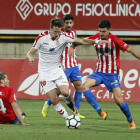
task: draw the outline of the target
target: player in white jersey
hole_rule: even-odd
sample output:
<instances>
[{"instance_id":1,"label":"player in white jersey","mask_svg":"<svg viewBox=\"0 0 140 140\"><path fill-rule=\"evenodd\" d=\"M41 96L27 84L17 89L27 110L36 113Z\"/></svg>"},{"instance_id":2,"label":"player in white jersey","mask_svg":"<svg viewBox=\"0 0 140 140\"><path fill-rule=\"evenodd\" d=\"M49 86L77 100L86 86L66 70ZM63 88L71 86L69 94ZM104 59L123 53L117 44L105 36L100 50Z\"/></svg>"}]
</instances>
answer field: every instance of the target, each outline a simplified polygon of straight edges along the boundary
<instances>
[{"instance_id":1,"label":"player in white jersey","mask_svg":"<svg viewBox=\"0 0 140 140\"><path fill-rule=\"evenodd\" d=\"M67 43L72 43L70 42L88 45L98 43L98 44L109 43L109 41L100 41L90 40L84 41L86 40L71 37L61 32L61 29L63 25L63 21L60 18L56 17L51 20L50 29L44 33L43 33L37 37L33 46L29 52L27 53L27 57L31 66L33 66L34 62L33 54L38 50L39 52L39 57L38 70L40 82L44 91L44 92L51 101L55 109L62 117L66 119L68 116L68 114L65 109L60 103L57 97L56 84L59 88L61 93L64 97L68 106L69 106L75 116L76 115L78 114L78 111L71 101L71 96L69 92L69 86L68 82L61 65L61 56L65 47Z\"/></svg>"},{"instance_id":2,"label":"player in white jersey","mask_svg":"<svg viewBox=\"0 0 140 140\"><path fill-rule=\"evenodd\" d=\"M68 53L68 51L71 45L71 43L67 43L63 53L61 59L62 62L61 62L64 68L64 71L68 80L70 80L70 82L72 82L76 90L75 93L74 100L74 104L78 110L79 110L81 103L82 97L82 93L83 92L79 91L79 89L82 84L81 75L79 68L77 64L77 61L75 49L74 47L74 52L73 57L69 58ZM76 32L73 28L72 30L74 23L74 19L72 15L68 14L63 17L63 19L64 25L61 30L63 32L67 35L72 37L75 38L76 38ZM43 107L42 112L43 117L47 117L47 116L49 109L50 105L51 107L51 101L49 98L47 102L46 100L45 103ZM78 117L81 118L85 118L85 117L79 114L78 113ZM58 91L58 93L60 96L59 92L59 88Z\"/></svg>"},{"instance_id":3,"label":"player in white jersey","mask_svg":"<svg viewBox=\"0 0 140 140\"><path fill-rule=\"evenodd\" d=\"M110 33L110 27L111 25L109 21L107 20L102 20L98 25L99 29L99 33L90 37L87 39L110 40L110 44L106 44L100 45L96 44L95 46L96 52L97 50L98 62L96 72L88 76L86 80L81 87L83 92L83 93L92 107L99 113L100 113L101 109L96 100L96 98L89 89L89 88L93 86L93 87L97 86L101 84L105 84L105 85L108 90L109 91L113 93L115 102L120 108L123 113L126 117L128 122L129 129L136 129L136 125L135 124L128 106L126 102L123 100L122 95L122 89L121 84L119 80L120 60L120 50L124 52L126 51L133 55L137 58L140 59L140 53L134 50L128 45L120 39L114 35Z\"/></svg>"}]
</instances>

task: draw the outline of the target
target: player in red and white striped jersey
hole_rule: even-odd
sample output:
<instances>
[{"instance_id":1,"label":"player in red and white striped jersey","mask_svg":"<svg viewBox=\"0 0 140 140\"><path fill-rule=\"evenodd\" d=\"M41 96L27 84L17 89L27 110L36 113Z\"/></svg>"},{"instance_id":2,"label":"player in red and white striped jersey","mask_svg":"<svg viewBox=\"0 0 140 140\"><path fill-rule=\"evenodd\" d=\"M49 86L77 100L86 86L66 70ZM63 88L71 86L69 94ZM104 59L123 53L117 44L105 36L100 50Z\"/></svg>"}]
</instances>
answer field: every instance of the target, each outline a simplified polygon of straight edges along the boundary
<instances>
[{"instance_id":1,"label":"player in red and white striped jersey","mask_svg":"<svg viewBox=\"0 0 140 140\"><path fill-rule=\"evenodd\" d=\"M114 97L115 101L122 111L126 117L128 122L129 128L131 129L135 129L136 127L131 115L131 113L127 104L124 100L123 102L121 86L119 79L120 61L120 50L124 52L126 51L130 53L136 57L136 58L140 59L140 53L134 50L128 45L120 39L114 35L113 36L110 32L110 22L106 20L102 20L98 25L99 29L99 33L95 35L89 37L88 39L106 40L110 41L110 44L106 44L100 45L96 44L95 47L97 54L98 58L98 62L96 72L88 76L86 80L81 87L85 97L89 99L88 101L99 113L101 110L101 109L98 104L95 97L91 92L89 89L89 88L93 86L97 86L103 83L104 83L108 90L114 94Z\"/></svg>"},{"instance_id":2,"label":"player in red and white striped jersey","mask_svg":"<svg viewBox=\"0 0 140 140\"><path fill-rule=\"evenodd\" d=\"M60 18L56 17L51 20L51 25L50 30L45 33L43 33L37 37L33 46L29 52L27 53L27 57L31 66L33 66L34 62L34 58L33 57L34 54L38 49L39 53L39 59L38 68L39 78L44 91L44 92L51 101L55 109L62 117L66 119L68 116L68 114L65 109L60 103L56 95L57 93L56 89L57 87L58 86L62 95L63 95L66 100L67 105L70 107L73 112L73 114L77 115L78 111L71 101L71 96L69 92L69 88L68 83L66 76L63 71L61 64L61 56L65 47L67 43L73 43L71 42L87 45L94 44L98 41L98 44L108 43L108 41L99 41L91 40L85 41L82 39L74 38L70 36L67 36L65 33L61 32L61 27L62 29L63 22ZM46 108L45 103L44 106L43 110L47 109Z\"/></svg>"}]
</instances>

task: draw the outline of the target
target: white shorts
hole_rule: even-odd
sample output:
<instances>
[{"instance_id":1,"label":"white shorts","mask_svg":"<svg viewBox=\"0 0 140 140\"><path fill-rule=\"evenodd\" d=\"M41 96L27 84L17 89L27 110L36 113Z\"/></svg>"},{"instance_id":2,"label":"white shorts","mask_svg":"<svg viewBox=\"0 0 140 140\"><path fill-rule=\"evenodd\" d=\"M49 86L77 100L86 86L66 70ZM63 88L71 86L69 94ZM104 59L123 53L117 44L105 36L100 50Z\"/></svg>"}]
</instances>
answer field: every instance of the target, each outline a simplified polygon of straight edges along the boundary
<instances>
[{"instance_id":1,"label":"white shorts","mask_svg":"<svg viewBox=\"0 0 140 140\"><path fill-rule=\"evenodd\" d=\"M51 90L52 90L62 85L69 85L67 78L64 72L64 71L59 69L59 71L56 77L56 78L55 80L55 76L53 80L46 79L41 77L40 80L41 85L45 94Z\"/></svg>"}]
</instances>

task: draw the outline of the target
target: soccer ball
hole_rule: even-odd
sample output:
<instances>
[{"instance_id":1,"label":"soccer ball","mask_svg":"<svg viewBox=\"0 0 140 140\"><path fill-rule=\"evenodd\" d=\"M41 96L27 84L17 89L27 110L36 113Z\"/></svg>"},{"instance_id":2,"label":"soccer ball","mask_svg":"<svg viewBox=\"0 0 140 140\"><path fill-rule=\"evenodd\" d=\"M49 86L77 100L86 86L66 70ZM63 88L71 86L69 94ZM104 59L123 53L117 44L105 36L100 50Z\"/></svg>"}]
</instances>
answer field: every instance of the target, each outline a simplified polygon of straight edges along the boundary
<instances>
[{"instance_id":1,"label":"soccer ball","mask_svg":"<svg viewBox=\"0 0 140 140\"><path fill-rule=\"evenodd\" d=\"M66 120L66 126L71 129L75 129L79 127L81 124L80 118L79 117L74 115L70 115Z\"/></svg>"}]
</instances>

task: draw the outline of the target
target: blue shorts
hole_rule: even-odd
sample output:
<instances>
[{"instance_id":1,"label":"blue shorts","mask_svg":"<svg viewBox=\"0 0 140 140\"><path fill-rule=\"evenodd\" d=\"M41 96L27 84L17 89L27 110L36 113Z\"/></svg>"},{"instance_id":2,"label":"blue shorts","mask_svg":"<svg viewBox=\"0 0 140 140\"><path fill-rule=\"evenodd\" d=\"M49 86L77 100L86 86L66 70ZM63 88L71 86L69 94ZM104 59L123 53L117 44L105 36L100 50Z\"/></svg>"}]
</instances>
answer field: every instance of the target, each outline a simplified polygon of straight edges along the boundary
<instances>
[{"instance_id":1,"label":"blue shorts","mask_svg":"<svg viewBox=\"0 0 140 140\"><path fill-rule=\"evenodd\" d=\"M87 78L96 79L97 80L97 84L94 86L93 87L97 86L101 84L105 84L106 88L111 92L113 91L111 90L117 87L120 87L121 89L120 79L119 81L120 78L118 74L110 73L106 73L96 72L92 74L87 77Z\"/></svg>"},{"instance_id":2,"label":"blue shorts","mask_svg":"<svg viewBox=\"0 0 140 140\"><path fill-rule=\"evenodd\" d=\"M70 82L77 81L82 81L81 78L81 74L78 66L74 67L65 69L65 71L64 71L68 80L70 79Z\"/></svg>"},{"instance_id":3,"label":"blue shorts","mask_svg":"<svg viewBox=\"0 0 140 140\"><path fill-rule=\"evenodd\" d=\"M14 124L18 122L20 120L17 118L10 124Z\"/></svg>"}]
</instances>

